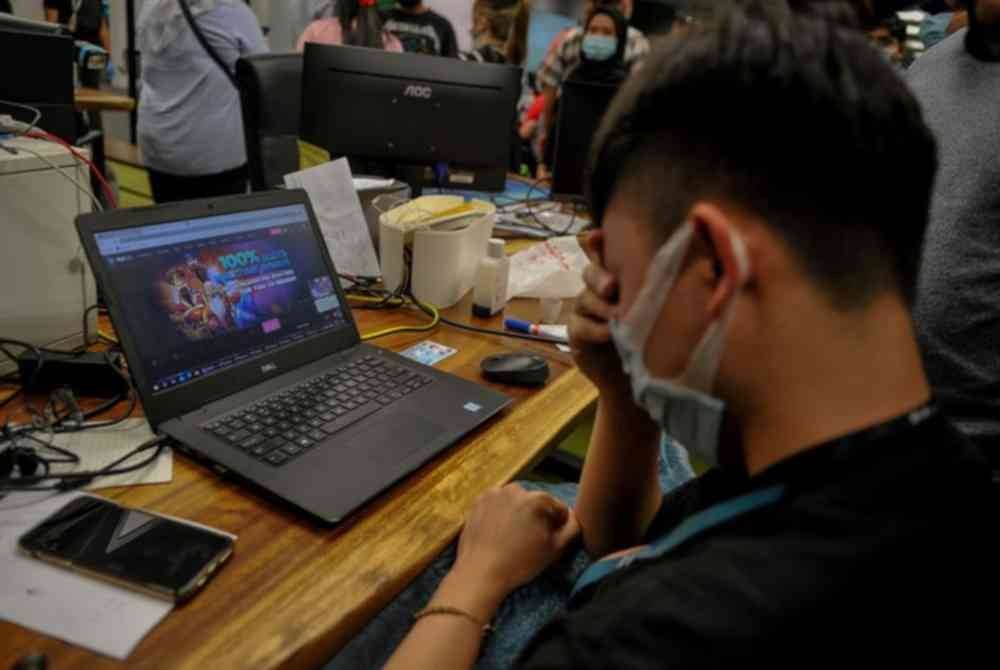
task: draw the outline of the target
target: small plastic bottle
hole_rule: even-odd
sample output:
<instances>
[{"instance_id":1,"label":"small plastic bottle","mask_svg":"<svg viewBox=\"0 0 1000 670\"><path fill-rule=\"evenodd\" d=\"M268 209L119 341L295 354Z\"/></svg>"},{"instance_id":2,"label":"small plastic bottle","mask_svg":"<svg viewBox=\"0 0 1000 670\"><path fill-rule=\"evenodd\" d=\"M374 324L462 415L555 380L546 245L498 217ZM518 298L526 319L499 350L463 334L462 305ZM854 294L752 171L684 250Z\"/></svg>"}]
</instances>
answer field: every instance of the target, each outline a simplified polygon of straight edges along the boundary
<instances>
[{"instance_id":1,"label":"small plastic bottle","mask_svg":"<svg viewBox=\"0 0 1000 670\"><path fill-rule=\"evenodd\" d=\"M505 244L503 240L493 238L489 240L486 256L481 260L477 273L476 282L474 287L472 312L475 316L485 318L493 316L502 311L506 304L510 264L505 251Z\"/></svg>"}]
</instances>

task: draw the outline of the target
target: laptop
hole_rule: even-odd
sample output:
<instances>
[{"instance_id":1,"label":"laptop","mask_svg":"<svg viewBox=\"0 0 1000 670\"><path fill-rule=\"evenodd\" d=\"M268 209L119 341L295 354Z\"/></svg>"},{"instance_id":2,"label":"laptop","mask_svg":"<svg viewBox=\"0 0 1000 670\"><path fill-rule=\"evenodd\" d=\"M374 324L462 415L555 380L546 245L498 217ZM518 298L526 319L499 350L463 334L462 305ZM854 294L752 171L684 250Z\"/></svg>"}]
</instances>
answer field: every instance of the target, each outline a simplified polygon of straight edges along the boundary
<instances>
[{"instance_id":1,"label":"laptop","mask_svg":"<svg viewBox=\"0 0 1000 670\"><path fill-rule=\"evenodd\" d=\"M209 461L216 470L252 483L326 523L337 522L505 408L511 400L500 393L361 342L359 333L305 191L279 191L85 215L77 219L77 229L109 310L152 430L173 440L181 450Z\"/></svg>"}]
</instances>

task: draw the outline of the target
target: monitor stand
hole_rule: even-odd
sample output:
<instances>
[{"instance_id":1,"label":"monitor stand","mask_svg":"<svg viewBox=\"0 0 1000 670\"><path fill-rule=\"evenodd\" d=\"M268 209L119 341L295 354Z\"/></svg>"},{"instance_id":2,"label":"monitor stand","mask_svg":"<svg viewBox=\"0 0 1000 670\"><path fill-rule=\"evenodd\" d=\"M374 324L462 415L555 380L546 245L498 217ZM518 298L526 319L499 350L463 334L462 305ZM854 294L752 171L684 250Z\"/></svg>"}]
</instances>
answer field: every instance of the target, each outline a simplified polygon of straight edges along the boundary
<instances>
[{"instance_id":1,"label":"monitor stand","mask_svg":"<svg viewBox=\"0 0 1000 670\"><path fill-rule=\"evenodd\" d=\"M353 175L368 175L376 177L395 179L408 185L413 199L421 196L423 187L431 178L428 174L433 174L428 166L413 164L395 164L389 161L368 159L353 157L347 157Z\"/></svg>"},{"instance_id":2,"label":"monitor stand","mask_svg":"<svg viewBox=\"0 0 1000 670\"><path fill-rule=\"evenodd\" d=\"M402 182L406 183L410 187L411 199L420 198L423 194L422 190L427 178L427 167L420 165L397 165L395 171L395 178Z\"/></svg>"},{"instance_id":3,"label":"monitor stand","mask_svg":"<svg viewBox=\"0 0 1000 670\"><path fill-rule=\"evenodd\" d=\"M430 165L407 163L392 163L388 161L355 158L351 157L349 161L353 175L362 174L396 179L407 184L410 188L412 198L420 197L423 193L423 188L428 186L443 190L462 191L503 192L506 186L506 168L473 168L465 169L458 167L449 168L446 164Z\"/></svg>"}]
</instances>

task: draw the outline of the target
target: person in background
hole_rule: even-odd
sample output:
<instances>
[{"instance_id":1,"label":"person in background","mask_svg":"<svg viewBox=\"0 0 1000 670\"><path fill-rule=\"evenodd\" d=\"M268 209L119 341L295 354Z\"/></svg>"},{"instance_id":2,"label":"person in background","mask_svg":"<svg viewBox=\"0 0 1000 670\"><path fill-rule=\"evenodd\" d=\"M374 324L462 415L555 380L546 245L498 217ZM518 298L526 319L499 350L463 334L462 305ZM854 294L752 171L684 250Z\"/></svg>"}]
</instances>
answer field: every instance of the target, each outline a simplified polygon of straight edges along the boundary
<instances>
[{"instance_id":1,"label":"person in background","mask_svg":"<svg viewBox=\"0 0 1000 670\"><path fill-rule=\"evenodd\" d=\"M993 654L992 618L982 613L996 601L995 495L985 461L934 403L913 330L911 310L936 165L935 143L911 91L858 30L790 9L784 0L742 0L717 19L666 39L625 83L595 139L589 171L590 209L599 228L584 244L592 261L568 325L574 360L599 391L595 425L578 488L560 489L562 499L514 484L487 492L471 508L455 549L436 561L337 656L328 669L384 667L393 670L412 668L823 668L868 667L965 666ZM715 466L693 479L680 444ZM595 563L577 569L578 539Z\"/></svg>"},{"instance_id":2,"label":"person in background","mask_svg":"<svg viewBox=\"0 0 1000 670\"><path fill-rule=\"evenodd\" d=\"M358 46L385 50L398 53L403 51L403 46L396 37L384 29L384 22L376 6L375 0L336 0L336 17L321 18L314 21L307 27L299 39L295 50L302 52L306 43L311 42L320 44ZM345 33L343 26L349 26L349 30Z\"/></svg>"},{"instance_id":3,"label":"person in background","mask_svg":"<svg viewBox=\"0 0 1000 670\"><path fill-rule=\"evenodd\" d=\"M958 30L967 26L967 13L962 9L960 0L941 0L936 6L928 8L939 10L928 13L920 28L920 38L927 50L943 40Z\"/></svg>"},{"instance_id":4,"label":"person in background","mask_svg":"<svg viewBox=\"0 0 1000 670\"><path fill-rule=\"evenodd\" d=\"M580 61L569 73L564 81L579 81L603 84L620 85L628 75L630 67L626 64L625 55L627 43L628 25L626 18L613 6L599 6L594 9L584 26L584 34L581 44Z\"/></svg>"},{"instance_id":5,"label":"person in background","mask_svg":"<svg viewBox=\"0 0 1000 670\"><path fill-rule=\"evenodd\" d=\"M269 20L269 30L267 38L272 50L277 53L289 52L294 50L297 42L308 25L317 19L335 17L333 0L280 0L280 4L271 2L271 10Z\"/></svg>"},{"instance_id":6,"label":"person in background","mask_svg":"<svg viewBox=\"0 0 1000 670\"><path fill-rule=\"evenodd\" d=\"M44 0L45 17L47 21L67 25L75 39L91 43L104 48L110 55L111 43L109 23L110 9L108 0Z\"/></svg>"},{"instance_id":7,"label":"person in background","mask_svg":"<svg viewBox=\"0 0 1000 670\"><path fill-rule=\"evenodd\" d=\"M143 61L143 77L138 110L138 141L142 161L149 171L154 200L164 202L245 192L247 179L245 142L238 91L233 83L205 51L191 30L176 0L147 0L143 5L137 24L137 43ZM256 17L243 0L189 0L194 18L208 41L231 72L240 57L267 52L267 47Z\"/></svg>"},{"instance_id":8,"label":"person in background","mask_svg":"<svg viewBox=\"0 0 1000 670\"><path fill-rule=\"evenodd\" d=\"M473 7L473 24L471 29L474 46L472 51L461 53L459 57L468 62L521 65L527 54L527 35L530 18L530 8L527 0L475 0ZM511 132L511 144L509 168L512 172L519 173L524 169L524 156L530 156L530 147L525 147L515 125ZM520 112L519 100L512 112L515 116Z\"/></svg>"},{"instance_id":9,"label":"person in background","mask_svg":"<svg viewBox=\"0 0 1000 670\"><path fill-rule=\"evenodd\" d=\"M525 49L527 20L523 22L525 27L524 34L520 36L523 44L513 45L518 37L514 27L518 24L518 17L526 12L527 0L475 0L473 7L473 23L472 28L473 50L459 55L464 60L476 62L500 64L522 62ZM509 53L512 48L521 54L520 59L514 54Z\"/></svg>"},{"instance_id":10,"label":"person in background","mask_svg":"<svg viewBox=\"0 0 1000 670\"><path fill-rule=\"evenodd\" d=\"M581 45L580 61L569 73L564 82L574 81L617 87L623 83L629 72L624 58L628 26L626 19L618 10L611 6L598 6L591 13L584 26L584 35ZM551 167L554 163L555 141L549 141L544 144L544 164ZM553 130L559 114L559 104L558 99L551 109Z\"/></svg>"},{"instance_id":11,"label":"person in background","mask_svg":"<svg viewBox=\"0 0 1000 670\"><path fill-rule=\"evenodd\" d=\"M1000 470L1000 159L1000 0L966 0L970 26L950 36L915 62L906 76L940 144L941 168L936 182L917 296L915 318L928 373L939 401L954 414L958 427L987 451L995 470Z\"/></svg>"},{"instance_id":12,"label":"person in background","mask_svg":"<svg viewBox=\"0 0 1000 670\"><path fill-rule=\"evenodd\" d=\"M554 52L551 48L537 74L537 83L544 99L542 119L543 125L541 144L545 146L554 129L555 119L555 105L559 90L568 75L581 62L585 32L583 26L570 29L568 33L559 35L554 39L560 41ZM649 51L649 42L640 30L628 26L622 54L622 61L629 72ZM606 6L616 9L627 19L631 16L633 4L632 0L588 0L585 22L596 8ZM548 164L543 162L538 167L539 178L549 175ZM546 154L551 150L544 148Z\"/></svg>"},{"instance_id":13,"label":"person in background","mask_svg":"<svg viewBox=\"0 0 1000 670\"><path fill-rule=\"evenodd\" d=\"M384 28L398 38L407 52L450 57L458 57L458 46L454 28L448 19L432 10L421 0L397 0L397 5L387 13Z\"/></svg>"}]
</instances>

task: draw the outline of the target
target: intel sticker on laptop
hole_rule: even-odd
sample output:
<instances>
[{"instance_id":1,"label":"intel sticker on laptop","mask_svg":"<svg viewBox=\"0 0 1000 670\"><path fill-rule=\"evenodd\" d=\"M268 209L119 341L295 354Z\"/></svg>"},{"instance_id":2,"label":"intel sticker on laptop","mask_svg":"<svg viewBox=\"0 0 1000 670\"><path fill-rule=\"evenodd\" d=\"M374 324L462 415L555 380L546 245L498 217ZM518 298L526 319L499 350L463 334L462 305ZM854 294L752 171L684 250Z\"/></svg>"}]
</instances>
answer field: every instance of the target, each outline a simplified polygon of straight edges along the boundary
<instances>
[{"instance_id":1,"label":"intel sticker on laptop","mask_svg":"<svg viewBox=\"0 0 1000 670\"><path fill-rule=\"evenodd\" d=\"M427 340L410 347L400 354L405 357L428 366L433 366L437 363L455 354L458 350Z\"/></svg>"}]
</instances>

